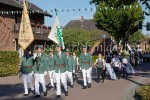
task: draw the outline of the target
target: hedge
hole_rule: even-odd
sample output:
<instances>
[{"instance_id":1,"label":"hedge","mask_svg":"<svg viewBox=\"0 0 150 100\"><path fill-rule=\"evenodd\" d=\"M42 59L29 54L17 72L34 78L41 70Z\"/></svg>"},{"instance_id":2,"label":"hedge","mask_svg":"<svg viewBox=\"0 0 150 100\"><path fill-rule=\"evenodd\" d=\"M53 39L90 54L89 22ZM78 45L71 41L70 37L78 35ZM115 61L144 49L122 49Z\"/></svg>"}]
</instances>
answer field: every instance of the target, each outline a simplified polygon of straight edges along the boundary
<instances>
[{"instance_id":1,"label":"hedge","mask_svg":"<svg viewBox=\"0 0 150 100\"><path fill-rule=\"evenodd\" d=\"M136 100L150 100L150 84L145 84L147 85L144 85L140 87L139 86L136 90L135 97L136 95Z\"/></svg>"},{"instance_id":2,"label":"hedge","mask_svg":"<svg viewBox=\"0 0 150 100\"><path fill-rule=\"evenodd\" d=\"M19 53L15 51L0 51L0 77L2 77L16 75L18 74L18 71L19 67L18 69L19 65Z\"/></svg>"}]
</instances>

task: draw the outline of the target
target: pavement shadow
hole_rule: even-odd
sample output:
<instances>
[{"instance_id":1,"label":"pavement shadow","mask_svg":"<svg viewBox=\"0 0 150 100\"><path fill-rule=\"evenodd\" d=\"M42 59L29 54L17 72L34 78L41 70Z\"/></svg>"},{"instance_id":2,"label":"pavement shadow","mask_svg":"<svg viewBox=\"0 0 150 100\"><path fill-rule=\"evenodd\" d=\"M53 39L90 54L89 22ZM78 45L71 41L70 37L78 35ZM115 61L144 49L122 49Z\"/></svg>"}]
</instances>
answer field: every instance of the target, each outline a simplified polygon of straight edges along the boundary
<instances>
[{"instance_id":1,"label":"pavement shadow","mask_svg":"<svg viewBox=\"0 0 150 100\"><path fill-rule=\"evenodd\" d=\"M135 67L133 68L137 71L146 72L150 72L150 63L145 63L138 66L139 67Z\"/></svg>"},{"instance_id":2,"label":"pavement shadow","mask_svg":"<svg viewBox=\"0 0 150 100\"><path fill-rule=\"evenodd\" d=\"M145 63L147 64L141 64L140 66L136 67L134 67L135 71L134 77L135 76L148 77L150 77L150 63ZM132 82L136 84L141 86L144 85L144 84L137 82L133 80L132 81L132 77L125 77L124 79ZM131 74L131 76L132 76L132 75Z\"/></svg>"},{"instance_id":3,"label":"pavement shadow","mask_svg":"<svg viewBox=\"0 0 150 100\"><path fill-rule=\"evenodd\" d=\"M144 85L144 84L137 82L129 78L124 78L124 79L134 83L140 86Z\"/></svg>"},{"instance_id":4,"label":"pavement shadow","mask_svg":"<svg viewBox=\"0 0 150 100\"><path fill-rule=\"evenodd\" d=\"M53 95L49 97L47 96L49 96L48 94L45 98L42 93L43 92L41 92L41 97L39 98L33 98L34 95L32 93L30 89L29 90L29 95L27 96L23 96L24 93L24 87L22 83L18 83L20 84L12 84L14 85L10 84L6 84L5 86L5 84L1 85L0 83L0 100L36 100L34 99L39 100L64 100L62 98L56 99L55 96L57 95ZM49 92L51 89L48 85L47 87ZM40 86L40 92L41 90L42 91L42 86ZM20 96L21 94L22 96ZM19 96L21 97L18 97Z\"/></svg>"},{"instance_id":5,"label":"pavement shadow","mask_svg":"<svg viewBox=\"0 0 150 100\"><path fill-rule=\"evenodd\" d=\"M20 83L18 84L12 84L14 85L8 84L4 85L0 85L0 97L5 96L11 95L10 94L15 92L19 93L23 93L24 89L23 86L24 85Z\"/></svg>"},{"instance_id":6,"label":"pavement shadow","mask_svg":"<svg viewBox=\"0 0 150 100\"><path fill-rule=\"evenodd\" d=\"M5 99L0 99L3 100L63 100L63 98L58 98L58 99L51 97L46 97L34 98L31 96L26 97L16 98L9 97Z\"/></svg>"},{"instance_id":7,"label":"pavement shadow","mask_svg":"<svg viewBox=\"0 0 150 100\"><path fill-rule=\"evenodd\" d=\"M83 80L78 80L78 82L77 83L83 87L84 85Z\"/></svg>"}]
</instances>

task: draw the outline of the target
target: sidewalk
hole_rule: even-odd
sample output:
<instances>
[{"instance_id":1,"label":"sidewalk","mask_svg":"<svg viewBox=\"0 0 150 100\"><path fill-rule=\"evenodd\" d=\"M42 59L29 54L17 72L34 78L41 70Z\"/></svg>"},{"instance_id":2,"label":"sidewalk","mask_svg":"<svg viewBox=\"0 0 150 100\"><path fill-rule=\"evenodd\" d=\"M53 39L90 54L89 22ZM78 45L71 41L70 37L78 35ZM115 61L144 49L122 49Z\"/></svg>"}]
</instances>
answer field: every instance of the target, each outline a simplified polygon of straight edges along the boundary
<instances>
[{"instance_id":1,"label":"sidewalk","mask_svg":"<svg viewBox=\"0 0 150 100\"><path fill-rule=\"evenodd\" d=\"M146 83L150 83L150 64L142 64L140 67L136 68L136 74L129 77L125 79L121 78L119 81L118 79L114 81L106 79L104 83L96 83L93 79L92 84L92 88L83 90L81 85L75 82L74 88L73 89L69 87L69 94L66 98L63 93L62 96L62 98L57 100L134 100L134 97L133 97L135 89L137 86L142 85ZM12 76L8 77L0 78L0 100L34 100L32 93L29 96L25 97L23 95L24 91L23 87L22 80L17 77L19 76ZM56 96L55 92L52 88L51 90L48 90L48 94L45 98L42 94L41 96L42 97L35 100L55 100L55 96ZM48 85L49 82L49 78L50 77L46 76L46 81Z\"/></svg>"}]
</instances>

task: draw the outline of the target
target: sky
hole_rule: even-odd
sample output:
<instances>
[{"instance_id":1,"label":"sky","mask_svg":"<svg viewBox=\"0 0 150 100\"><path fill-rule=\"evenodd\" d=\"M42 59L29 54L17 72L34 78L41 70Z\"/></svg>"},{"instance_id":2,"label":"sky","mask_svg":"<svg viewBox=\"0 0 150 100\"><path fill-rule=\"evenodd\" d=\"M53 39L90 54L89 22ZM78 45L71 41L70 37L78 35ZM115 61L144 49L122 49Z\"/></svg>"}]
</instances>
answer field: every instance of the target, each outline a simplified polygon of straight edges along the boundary
<instances>
[{"instance_id":1,"label":"sky","mask_svg":"<svg viewBox=\"0 0 150 100\"><path fill-rule=\"evenodd\" d=\"M52 12L50 11L55 9L55 8L59 10L65 9L64 10L66 11L62 12L58 12L58 18L60 22L61 26L65 26L69 21L73 20L77 20L81 19L81 16L84 16L85 19L93 19L93 16L95 12L95 10L91 11L90 9L91 8L95 9L95 5L90 5L89 2L91 0L27 0L29 1L46 11L52 15L54 16L52 18L48 17L45 17L45 25L49 26L53 26L54 22L55 14L56 16L55 12ZM67 9L84 9L86 8L90 8L87 11L83 10L79 11L71 11L67 12ZM143 25L146 25L147 22L150 22L150 16L145 16L145 19ZM142 32L145 34L149 34L150 36L150 31L146 31L146 27L143 27ZM143 10L145 10L145 6L142 6ZM150 2L149 3L150 5Z\"/></svg>"}]
</instances>

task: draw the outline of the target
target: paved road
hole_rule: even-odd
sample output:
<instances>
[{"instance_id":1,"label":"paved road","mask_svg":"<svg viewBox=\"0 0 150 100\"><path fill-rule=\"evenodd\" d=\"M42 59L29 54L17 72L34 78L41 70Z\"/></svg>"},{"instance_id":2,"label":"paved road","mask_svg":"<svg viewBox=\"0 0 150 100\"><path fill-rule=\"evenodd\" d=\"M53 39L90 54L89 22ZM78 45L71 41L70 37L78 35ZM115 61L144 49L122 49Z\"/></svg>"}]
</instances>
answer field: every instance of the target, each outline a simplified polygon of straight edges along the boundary
<instances>
[{"instance_id":1,"label":"paved road","mask_svg":"<svg viewBox=\"0 0 150 100\"><path fill-rule=\"evenodd\" d=\"M92 88L84 90L80 88L82 88L81 84L77 84L76 81L73 89L69 87L69 96L65 97L63 93L62 96L62 98L57 100L133 100L134 90L137 86L142 85L146 83L150 83L150 64L144 64L136 68L136 74L131 76L126 79L121 78L120 80L116 80L114 81L107 79L106 79L104 83L96 83L93 79L92 84ZM12 76L8 77L0 78L0 100L34 100L32 93L27 97L24 97L23 94L24 93L23 88L22 80L17 77L19 76ZM48 87L48 94L45 98L42 94L41 98L35 99L38 100L55 100L55 92L57 92L53 90ZM46 81L48 85L49 82L49 79L47 75L46 77ZM80 83L82 83L82 79L80 79ZM129 94L131 95L128 95Z\"/></svg>"}]
</instances>

